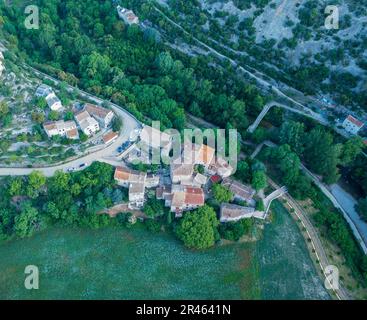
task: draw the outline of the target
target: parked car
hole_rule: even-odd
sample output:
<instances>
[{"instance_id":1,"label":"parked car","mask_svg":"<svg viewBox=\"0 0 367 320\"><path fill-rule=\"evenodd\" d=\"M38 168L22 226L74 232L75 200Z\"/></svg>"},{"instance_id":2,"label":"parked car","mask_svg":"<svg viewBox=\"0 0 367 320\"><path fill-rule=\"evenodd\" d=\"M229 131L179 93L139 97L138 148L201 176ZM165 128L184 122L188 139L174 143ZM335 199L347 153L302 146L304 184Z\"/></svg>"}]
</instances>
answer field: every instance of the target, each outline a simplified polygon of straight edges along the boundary
<instances>
[{"instance_id":1,"label":"parked car","mask_svg":"<svg viewBox=\"0 0 367 320\"><path fill-rule=\"evenodd\" d=\"M83 168L87 166L87 163L82 163L84 164L80 164L79 168Z\"/></svg>"}]
</instances>

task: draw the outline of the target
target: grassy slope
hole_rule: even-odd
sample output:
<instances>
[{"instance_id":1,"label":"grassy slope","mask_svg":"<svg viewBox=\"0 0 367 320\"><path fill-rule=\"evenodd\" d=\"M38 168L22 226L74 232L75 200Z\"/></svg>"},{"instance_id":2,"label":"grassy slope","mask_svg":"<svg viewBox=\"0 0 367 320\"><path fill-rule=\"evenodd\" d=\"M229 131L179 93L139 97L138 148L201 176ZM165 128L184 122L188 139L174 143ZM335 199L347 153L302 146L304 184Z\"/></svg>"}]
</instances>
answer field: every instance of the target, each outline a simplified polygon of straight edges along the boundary
<instances>
[{"instance_id":1,"label":"grassy slope","mask_svg":"<svg viewBox=\"0 0 367 320\"><path fill-rule=\"evenodd\" d=\"M0 256L5 257L0 260L0 299L28 298L35 299L61 299L65 298L80 299L177 299L190 298L217 299L221 298L228 299L248 297L248 292L241 293L241 288L248 288L241 285L243 278L236 275L242 266L241 262L244 245L227 246L204 252L192 252L184 248L168 235L159 236L142 230L129 231L108 228L99 231L81 230L66 230L56 229L39 234L28 240L10 242L0 246ZM31 292L24 289L24 267L29 264L38 265L40 272L40 290ZM252 277L246 277L247 281Z\"/></svg>"},{"instance_id":2,"label":"grassy slope","mask_svg":"<svg viewBox=\"0 0 367 320\"><path fill-rule=\"evenodd\" d=\"M266 226L263 239L255 244L242 243L222 246L203 252L191 251L186 249L169 234L157 235L141 229L127 230L108 228L100 230L66 229L52 229L36 235L29 239L12 241L0 245L0 299L190 299L326 299L328 296L316 274L301 235L291 217L279 206L274 206L274 222ZM24 267L31 264L40 268L40 290L31 292L24 289Z\"/></svg>"}]
</instances>

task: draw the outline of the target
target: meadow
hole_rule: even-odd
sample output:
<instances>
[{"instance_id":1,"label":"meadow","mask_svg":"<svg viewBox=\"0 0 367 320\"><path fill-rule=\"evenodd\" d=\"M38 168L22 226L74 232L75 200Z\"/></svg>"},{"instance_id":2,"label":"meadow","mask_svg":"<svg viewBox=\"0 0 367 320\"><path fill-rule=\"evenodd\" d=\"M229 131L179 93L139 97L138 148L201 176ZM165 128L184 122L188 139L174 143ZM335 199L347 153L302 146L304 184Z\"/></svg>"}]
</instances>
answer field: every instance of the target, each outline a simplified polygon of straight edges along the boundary
<instances>
[{"instance_id":1,"label":"meadow","mask_svg":"<svg viewBox=\"0 0 367 320\"><path fill-rule=\"evenodd\" d=\"M0 245L0 299L327 299L328 295L317 275L301 235L292 219L279 203L274 208L274 222L266 225L262 239L255 243L237 243L218 246L206 251L198 251L188 250L169 233L153 234L142 228L124 229L112 227L97 230L56 228L47 230L27 239L10 241ZM26 290L24 286L24 270L27 265L37 265L40 272L40 290Z\"/></svg>"}]
</instances>

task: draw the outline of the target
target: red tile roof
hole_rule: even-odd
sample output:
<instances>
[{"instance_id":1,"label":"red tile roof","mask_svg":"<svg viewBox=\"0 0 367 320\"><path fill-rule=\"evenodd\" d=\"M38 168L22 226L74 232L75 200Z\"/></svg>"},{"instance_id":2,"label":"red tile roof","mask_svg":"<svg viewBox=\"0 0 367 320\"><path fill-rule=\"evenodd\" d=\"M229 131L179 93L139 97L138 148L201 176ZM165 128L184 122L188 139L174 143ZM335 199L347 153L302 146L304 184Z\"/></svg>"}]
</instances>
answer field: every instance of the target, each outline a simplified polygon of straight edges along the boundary
<instances>
[{"instance_id":1,"label":"red tile roof","mask_svg":"<svg viewBox=\"0 0 367 320\"><path fill-rule=\"evenodd\" d=\"M364 124L364 123L353 117L354 116L349 115L347 118L347 120L355 125L360 128L362 128Z\"/></svg>"},{"instance_id":2,"label":"red tile roof","mask_svg":"<svg viewBox=\"0 0 367 320\"><path fill-rule=\"evenodd\" d=\"M114 177L116 180L127 181L128 181L130 175L130 171L128 169L121 167L117 167L115 171L115 173Z\"/></svg>"},{"instance_id":3,"label":"red tile roof","mask_svg":"<svg viewBox=\"0 0 367 320\"><path fill-rule=\"evenodd\" d=\"M105 144L106 144L119 136L118 135L116 132L110 132L103 136L103 140Z\"/></svg>"},{"instance_id":4,"label":"red tile roof","mask_svg":"<svg viewBox=\"0 0 367 320\"><path fill-rule=\"evenodd\" d=\"M220 181L221 179L222 178L218 175L215 175L211 177L211 181L214 183L216 183Z\"/></svg>"},{"instance_id":5,"label":"red tile roof","mask_svg":"<svg viewBox=\"0 0 367 320\"><path fill-rule=\"evenodd\" d=\"M203 189L199 188L186 187L185 199L185 203L189 205L204 205L205 201Z\"/></svg>"}]
</instances>

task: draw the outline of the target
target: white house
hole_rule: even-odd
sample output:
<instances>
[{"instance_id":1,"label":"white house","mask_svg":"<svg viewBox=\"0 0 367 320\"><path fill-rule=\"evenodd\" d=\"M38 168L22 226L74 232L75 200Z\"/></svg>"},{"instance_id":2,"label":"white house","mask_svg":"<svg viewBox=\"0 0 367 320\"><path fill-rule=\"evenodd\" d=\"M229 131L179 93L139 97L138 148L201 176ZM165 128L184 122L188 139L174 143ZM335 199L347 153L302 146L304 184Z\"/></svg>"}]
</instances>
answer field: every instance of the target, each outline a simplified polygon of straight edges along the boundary
<instances>
[{"instance_id":1,"label":"white house","mask_svg":"<svg viewBox=\"0 0 367 320\"><path fill-rule=\"evenodd\" d=\"M114 113L110 110L105 108L90 104L85 104L85 109L91 116L97 120L102 128L107 128L110 124L112 121L114 117Z\"/></svg>"},{"instance_id":2,"label":"white house","mask_svg":"<svg viewBox=\"0 0 367 320\"><path fill-rule=\"evenodd\" d=\"M52 92L53 93L49 94L46 98L46 101L50 109L54 111L59 111L63 107L61 102L57 96Z\"/></svg>"},{"instance_id":3,"label":"white house","mask_svg":"<svg viewBox=\"0 0 367 320\"><path fill-rule=\"evenodd\" d=\"M147 175L146 173L132 170L122 167L117 167L115 171L114 178L119 185L129 189L129 203L128 208L133 209L140 208L144 206L145 198L145 191Z\"/></svg>"},{"instance_id":4,"label":"white house","mask_svg":"<svg viewBox=\"0 0 367 320\"><path fill-rule=\"evenodd\" d=\"M359 131L364 125L364 123L350 115L344 120L343 124L342 124L346 131L352 134L356 135Z\"/></svg>"},{"instance_id":5,"label":"white house","mask_svg":"<svg viewBox=\"0 0 367 320\"><path fill-rule=\"evenodd\" d=\"M129 202L128 207L131 209L138 209L143 207L144 206L145 198L145 187L144 183L131 183L129 186Z\"/></svg>"},{"instance_id":6,"label":"white house","mask_svg":"<svg viewBox=\"0 0 367 320\"><path fill-rule=\"evenodd\" d=\"M183 161L187 164L202 165L206 168L208 168L212 162L215 156L215 149L207 145L203 144L200 145L189 142L185 142L183 148L182 152L183 156Z\"/></svg>"},{"instance_id":7,"label":"white house","mask_svg":"<svg viewBox=\"0 0 367 320\"><path fill-rule=\"evenodd\" d=\"M119 16L126 24L130 25L135 24L139 24L139 18L135 15L133 11L126 8L120 7L122 6L117 6L117 11Z\"/></svg>"},{"instance_id":8,"label":"white house","mask_svg":"<svg viewBox=\"0 0 367 320\"><path fill-rule=\"evenodd\" d=\"M172 163L170 167L170 173L171 179L174 184L180 183L191 181L194 171L194 165L190 164L176 164Z\"/></svg>"},{"instance_id":9,"label":"white house","mask_svg":"<svg viewBox=\"0 0 367 320\"><path fill-rule=\"evenodd\" d=\"M180 185L172 185L170 191L172 192L168 195L165 195L164 199L165 201L165 205L170 208L171 212L175 212L177 217L181 217L183 212L186 211L194 210L201 206L205 205L205 197L204 192L202 188L195 187L191 187Z\"/></svg>"},{"instance_id":10,"label":"white house","mask_svg":"<svg viewBox=\"0 0 367 320\"><path fill-rule=\"evenodd\" d=\"M146 178L145 183L146 188L154 188L159 186L160 180L160 176L158 175L151 174L147 174Z\"/></svg>"},{"instance_id":11,"label":"white house","mask_svg":"<svg viewBox=\"0 0 367 320\"><path fill-rule=\"evenodd\" d=\"M83 133L87 135L88 136L95 134L98 130L99 132L100 128L98 122L93 118L90 115L87 111L82 111L74 115L77 122Z\"/></svg>"},{"instance_id":12,"label":"white house","mask_svg":"<svg viewBox=\"0 0 367 320\"><path fill-rule=\"evenodd\" d=\"M76 124L74 121L67 121L59 120L61 121L52 122L48 122L43 125L45 131L49 138L59 135L59 136L66 137L73 140L75 139L79 139L79 136Z\"/></svg>"}]
</instances>

